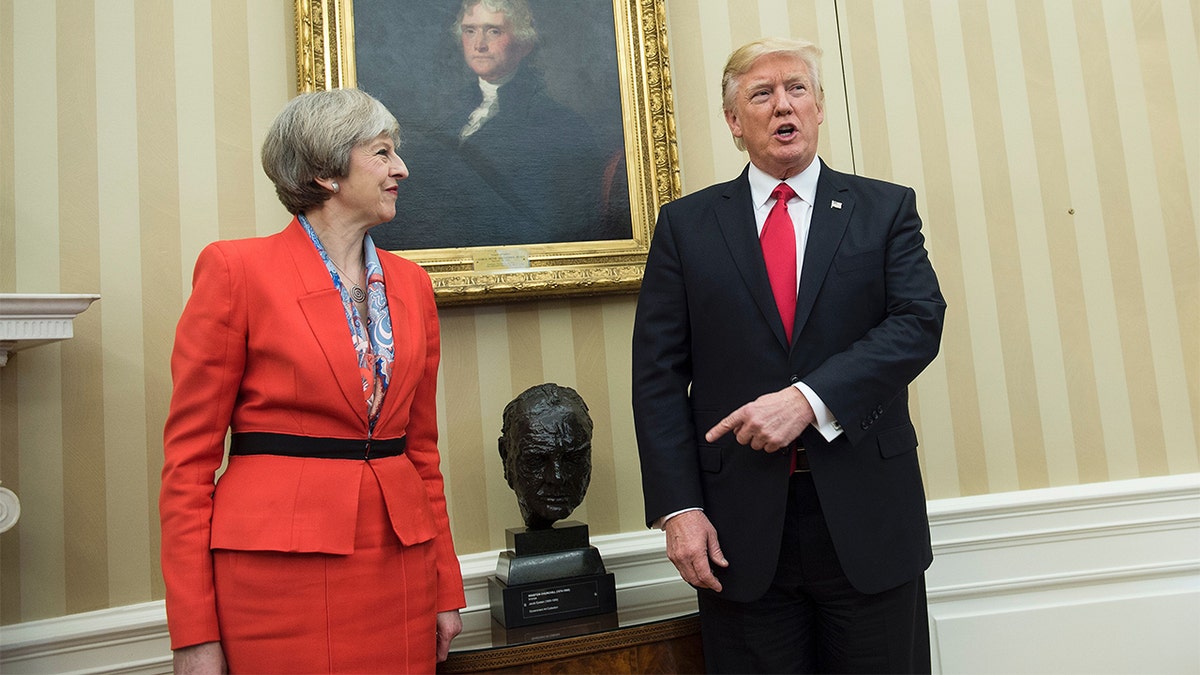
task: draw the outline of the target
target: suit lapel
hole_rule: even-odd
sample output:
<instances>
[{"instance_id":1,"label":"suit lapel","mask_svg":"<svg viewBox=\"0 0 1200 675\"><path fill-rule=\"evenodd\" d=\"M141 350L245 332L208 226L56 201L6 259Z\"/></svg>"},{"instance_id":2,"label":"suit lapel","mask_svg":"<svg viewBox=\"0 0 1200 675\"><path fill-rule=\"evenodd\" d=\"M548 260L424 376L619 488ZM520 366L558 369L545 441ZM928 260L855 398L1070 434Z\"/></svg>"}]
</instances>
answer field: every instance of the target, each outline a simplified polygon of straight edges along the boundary
<instances>
[{"instance_id":1,"label":"suit lapel","mask_svg":"<svg viewBox=\"0 0 1200 675\"><path fill-rule=\"evenodd\" d=\"M329 275L306 232L296 218L282 234L304 292L298 297L298 303L321 349L341 393L366 426L367 414L357 356L351 341L340 294L333 286Z\"/></svg>"},{"instance_id":2,"label":"suit lapel","mask_svg":"<svg viewBox=\"0 0 1200 675\"><path fill-rule=\"evenodd\" d=\"M714 209L716 218L723 237L741 276L763 317L782 346L788 347L783 325L771 289L759 240L757 235L749 186L747 165L739 178L727 184L725 193Z\"/></svg>"},{"instance_id":3,"label":"suit lapel","mask_svg":"<svg viewBox=\"0 0 1200 675\"><path fill-rule=\"evenodd\" d=\"M799 335L806 323L833 258L848 226L849 220L854 208L854 200L840 174L829 169L822 161L811 219L799 286L793 335Z\"/></svg>"}]
</instances>

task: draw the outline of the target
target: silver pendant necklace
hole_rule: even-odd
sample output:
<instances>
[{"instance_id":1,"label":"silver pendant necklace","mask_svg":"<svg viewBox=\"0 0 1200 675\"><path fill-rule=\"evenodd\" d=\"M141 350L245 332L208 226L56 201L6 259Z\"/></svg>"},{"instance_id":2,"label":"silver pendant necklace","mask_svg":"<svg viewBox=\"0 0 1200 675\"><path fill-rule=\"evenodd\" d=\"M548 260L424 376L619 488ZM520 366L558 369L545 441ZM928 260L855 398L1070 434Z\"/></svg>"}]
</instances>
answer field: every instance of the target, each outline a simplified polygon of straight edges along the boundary
<instances>
[{"instance_id":1,"label":"silver pendant necklace","mask_svg":"<svg viewBox=\"0 0 1200 675\"><path fill-rule=\"evenodd\" d=\"M350 287L350 294L353 301L360 304L366 300L366 295L363 289L353 282L348 274L330 257L330 261L341 274L343 279L349 283Z\"/></svg>"}]
</instances>

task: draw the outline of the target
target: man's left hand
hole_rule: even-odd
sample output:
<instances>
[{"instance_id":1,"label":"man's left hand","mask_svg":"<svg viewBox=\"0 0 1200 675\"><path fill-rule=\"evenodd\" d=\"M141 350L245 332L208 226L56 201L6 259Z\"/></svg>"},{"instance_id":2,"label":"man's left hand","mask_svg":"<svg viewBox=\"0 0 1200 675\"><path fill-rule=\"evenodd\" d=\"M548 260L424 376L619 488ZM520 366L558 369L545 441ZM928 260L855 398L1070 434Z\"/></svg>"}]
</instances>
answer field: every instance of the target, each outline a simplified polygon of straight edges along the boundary
<instances>
[{"instance_id":1,"label":"man's left hand","mask_svg":"<svg viewBox=\"0 0 1200 675\"><path fill-rule=\"evenodd\" d=\"M775 452L788 446L806 427L814 422L815 416L811 406L802 393L796 387L790 386L782 390L764 395L742 406L720 421L705 434L706 441L712 443L729 432L734 432L739 443L765 452Z\"/></svg>"}]
</instances>

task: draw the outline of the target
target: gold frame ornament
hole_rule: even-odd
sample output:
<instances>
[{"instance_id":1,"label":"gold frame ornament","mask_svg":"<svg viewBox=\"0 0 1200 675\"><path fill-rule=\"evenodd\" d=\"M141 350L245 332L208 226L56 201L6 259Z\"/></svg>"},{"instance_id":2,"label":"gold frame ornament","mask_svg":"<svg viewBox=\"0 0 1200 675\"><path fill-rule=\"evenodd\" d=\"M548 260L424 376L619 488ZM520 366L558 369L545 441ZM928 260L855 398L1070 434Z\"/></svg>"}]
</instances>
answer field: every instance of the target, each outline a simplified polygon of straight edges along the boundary
<instances>
[{"instance_id":1,"label":"gold frame ornament","mask_svg":"<svg viewBox=\"0 0 1200 675\"><path fill-rule=\"evenodd\" d=\"M424 267L431 276L438 304L449 305L551 297L633 292L639 289L658 207L681 194L667 46L664 0L607 0L612 2L632 229L631 239L550 243L510 246L410 249L398 253ZM295 18L298 91L358 86L352 0L295 0Z\"/></svg>"}]
</instances>

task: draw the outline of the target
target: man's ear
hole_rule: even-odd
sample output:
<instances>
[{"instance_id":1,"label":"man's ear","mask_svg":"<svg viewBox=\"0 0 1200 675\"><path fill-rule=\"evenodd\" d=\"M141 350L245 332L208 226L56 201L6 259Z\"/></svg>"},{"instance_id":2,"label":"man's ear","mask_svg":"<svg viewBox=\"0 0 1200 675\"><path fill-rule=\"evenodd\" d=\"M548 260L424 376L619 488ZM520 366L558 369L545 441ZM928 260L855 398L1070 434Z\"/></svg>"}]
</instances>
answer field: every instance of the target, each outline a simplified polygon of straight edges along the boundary
<instances>
[{"instance_id":1,"label":"man's ear","mask_svg":"<svg viewBox=\"0 0 1200 675\"><path fill-rule=\"evenodd\" d=\"M724 116L732 134L736 138L742 138L743 132L735 111L726 109L728 110L724 110Z\"/></svg>"}]
</instances>

